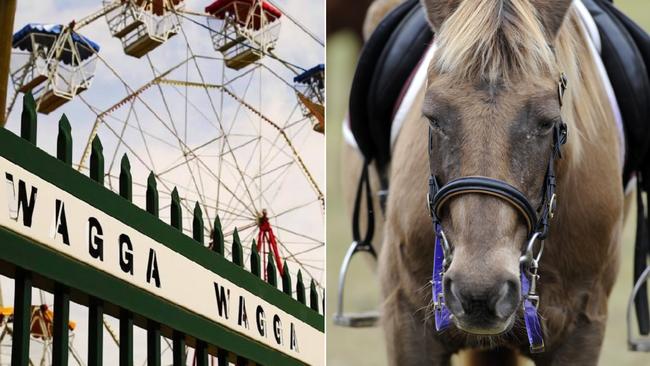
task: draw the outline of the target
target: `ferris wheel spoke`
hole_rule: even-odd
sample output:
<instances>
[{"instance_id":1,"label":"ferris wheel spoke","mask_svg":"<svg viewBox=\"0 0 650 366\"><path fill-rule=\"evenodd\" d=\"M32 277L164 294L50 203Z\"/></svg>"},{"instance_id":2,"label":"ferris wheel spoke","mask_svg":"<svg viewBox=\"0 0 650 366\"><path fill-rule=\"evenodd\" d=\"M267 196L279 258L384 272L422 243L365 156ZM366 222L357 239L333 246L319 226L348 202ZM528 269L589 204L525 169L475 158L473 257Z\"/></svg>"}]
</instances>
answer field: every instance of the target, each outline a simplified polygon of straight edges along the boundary
<instances>
[{"instance_id":1,"label":"ferris wheel spoke","mask_svg":"<svg viewBox=\"0 0 650 366\"><path fill-rule=\"evenodd\" d=\"M146 163L140 156L129 144L122 140L122 144L131 154L133 156L146 168L149 170L154 171L154 167ZM119 139L120 138L118 132L109 125L110 124L105 123L104 125L115 137Z\"/></svg>"},{"instance_id":2,"label":"ferris wheel spoke","mask_svg":"<svg viewBox=\"0 0 650 366\"><path fill-rule=\"evenodd\" d=\"M287 157L293 160L291 154L287 153L284 149L279 149L276 149L275 154L271 156L269 153L267 156L267 160L273 161L277 159L278 155L281 153L285 155ZM274 147L277 140L277 139L273 141L273 145ZM297 131L292 138L299 133ZM265 164L267 163L265 160Z\"/></svg>"},{"instance_id":3,"label":"ferris wheel spoke","mask_svg":"<svg viewBox=\"0 0 650 366\"><path fill-rule=\"evenodd\" d=\"M278 226L276 223L275 227L279 229L303 238L319 244L325 244L323 241L315 238L295 231L287 228L286 227Z\"/></svg>"},{"instance_id":4,"label":"ferris wheel spoke","mask_svg":"<svg viewBox=\"0 0 650 366\"><path fill-rule=\"evenodd\" d=\"M319 244L315 246L301 251L294 252L284 258L287 260L294 259L298 256L306 254L322 248L324 247L324 244Z\"/></svg>"},{"instance_id":5,"label":"ferris wheel spoke","mask_svg":"<svg viewBox=\"0 0 650 366\"><path fill-rule=\"evenodd\" d=\"M187 151L187 153L192 155L186 160L193 161L200 157L196 153L200 150L206 148L210 144L220 140L223 136L219 136L208 141ZM171 163L169 166L159 172L160 175L165 174L177 168L186 163L181 156L173 161ZM249 140L235 147L234 150L237 150L242 148L254 141L255 140ZM203 156L209 156L207 155L200 155Z\"/></svg>"},{"instance_id":6,"label":"ferris wheel spoke","mask_svg":"<svg viewBox=\"0 0 650 366\"><path fill-rule=\"evenodd\" d=\"M305 263L301 260L298 260L296 257L292 258L292 262L294 262L299 265L304 272L310 277L319 288L323 288L322 287L320 283L320 280L316 279L314 275L312 274L312 270L316 270L321 271L321 269L315 266ZM284 251L289 252L290 252L286 245L278 238L276 238L277 241L283 249Z\"/></svg>"},{"instance_id":7,"label":"ferris wheel spoke","mask_svg":"<svg viewBox=\"0 0 650 366\"><path fill-rule=\"evenodd\" d=\"M319 201L315 199L308 202L303 203L293 207L280 212L275 214L276 215L269 216L269 219L277 218L282 216L310 206L311 205L318 202Z\"/></svg>"},{"instance_id":8,"label":"ferris wheel spoke","mask_svg":"<svg viewBox=\"0 0 650 366\"><path fill-rule=\"evenodd\" d=\"M242 179L239 179L236 186L235 187L235 192L237 192L240 186L244 186L246 190L249 194L250 196L250 191L247 186L244 178L242 176ZM247 171L249 166L253 160L254 154L249 154L249 158L244 167L243 174ZM252 140L256 147L259 147L259 142L257 139ZM230 165L231 163L230 162L226 160L222 160L222 164L226 164ZM240 169L235 164L234 168L238 170ZM251 195L251 200L253 200L252 196ZM234 154L229 154L232 155Z\"/></svg>"},{"instance_id":9,"label":"ferris wheel spoke","mask_svg":"<svg viewBox=\"0 0 650 366\"><path fill-rule=\"evenodd\" d=\"M130 106L127 115L127 116L122 125L122 127L120 131L118 139L118 143L113 152L112 157L111 157L109 166L108 171L111 172L112 170L117 157L117 154L124 138L124 135L128 124L128 120L130 116L134 109L134 103L132 102L131 101ZM109 183L110 185L110 181L109 179Z\"/></svg>"},{"instance_id":10,"label":"ferris wheel spoke","mask_svg":"<svg viewBox=\"0 0 650 366\"><path fill-rule=\"evenodd\" d=\"M165 145L171 148L176 148L176 145L170 143L161 138L150 133L142 129L141 134L140 132L141 128L138 128L137 124L129 123L127 120L127 128L131 129L141 135L143 135L150 139ZM120 119L113 116L107 116L107 120L104 121L105 124L109 124L108 119L112 120L117 123L123 123L124 121ZM135 109L133 115L135 115L136 111Z\"/></svg>"},{"instance_id":11,"label":"ferris wheel spoke","mask_svg":"<svg viewBox=\"0 0 650 366\"><path fill-rule=\"evenodd\" d=\"M302 125L304 125L311 120L310 119L309 117L302 117L302 118L292 122L286 125L284 128L288 130L296 126L302 127ZM296 108L298 108L298 107L296 104Z\"/></svg>"},{"instance_id":12,"label":"ferris wheel spoke","mask_svg":"<svg viewBox=\"0 0 650 366\"><path fill-rule=\"evenodd\" d=\"M273 141L268 140L271 144L270 149L274 149L277 150L276 154L272 157L274 158L276 157L278 153L282 152L290 158L293 159L293 156L282 149L277 147L277 144L281 137L279 134L276 134L273 140ZM285 125L289 121L291 117L290 115L286 120ZM267 161L271 158L269 158L270 154L268 154L265 160ZM292 112L291 116L294 113Z\"/></svg>"},{"instance_id":13,"label":"ferris wheel spoke","mask_svg":"<svg viewBox=\"0 0 650 366\"><path fill-rule=\"evenodd\" d=\"M207 225L204 226L209 229L211 231L213 227L212 225L212 221L210 212L211 211L207 210L206 198L204 194L201 201L201 204L202 208L207 220ZM201 192L206 192L205 185L203 179L203 175L197 161L194 161L198 175L199 183L201 187Z\"/></svg>"},{"instance_id":14,"label":"ferris wheel spoke","mask_svg":"<svg viewBox=\"0 0 650 366\"><path fill-rule=\"evenodd\" d=\"M282 164L278 166L257 174L256 175L251 177L251 179L258 179L259 177L263 177L272 173L287 167L293 164L293 161L289 161L287 162Z\"/></svg>"}]
</instances>

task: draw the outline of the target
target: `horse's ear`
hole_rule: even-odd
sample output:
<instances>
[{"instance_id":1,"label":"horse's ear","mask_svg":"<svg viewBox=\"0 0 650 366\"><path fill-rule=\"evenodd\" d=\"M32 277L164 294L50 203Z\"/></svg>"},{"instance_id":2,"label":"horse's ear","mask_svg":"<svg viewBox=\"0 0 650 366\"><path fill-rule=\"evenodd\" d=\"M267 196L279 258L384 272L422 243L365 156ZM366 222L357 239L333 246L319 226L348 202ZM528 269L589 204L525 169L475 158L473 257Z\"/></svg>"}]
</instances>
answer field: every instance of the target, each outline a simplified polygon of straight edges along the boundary
<instances>
[{"instance_id":1,"label":"horse's ear","mask_svg":"<svg viewBox=\"0 0 650 366\"><path fill-rule=\"evenodd\" d=\"M437 32L440 28L442 24L455 10L458 6L462 0L420 0L424 7L426 11L427 18L432 27L433 30Z\"/></svg>"},{"instance_id":2,"label":"horse's ear","mask_svg":"<svg viewBox=\"0 0 650 366\"><path fill-rule=\"evenodd\" d=\"M553 41L563 23L569 8L573 0L531 0L531 2L537 11L538 15L544 26L549 41Z\"/></svg>"}]
</instances>

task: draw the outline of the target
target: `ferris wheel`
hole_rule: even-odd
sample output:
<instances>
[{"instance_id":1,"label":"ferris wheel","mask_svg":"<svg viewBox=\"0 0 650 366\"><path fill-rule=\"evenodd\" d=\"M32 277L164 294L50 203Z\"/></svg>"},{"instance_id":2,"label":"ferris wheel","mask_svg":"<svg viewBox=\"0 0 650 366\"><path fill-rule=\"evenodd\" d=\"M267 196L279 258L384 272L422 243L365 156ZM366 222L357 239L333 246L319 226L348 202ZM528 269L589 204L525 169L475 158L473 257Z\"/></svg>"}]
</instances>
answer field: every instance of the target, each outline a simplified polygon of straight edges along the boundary
<instances>
[{"instance_id":1,"label":"ferris wheel","mask_svg":"<svg viewBox=\"0 0 650 366\"><path fill-rule=\"evenodd\" d=\"M178 0L103 0L91 13L55 24L27 23L14 34L10 81L15 92L9 99L8 122L21 118L13 107L24 92L31 91L35 98L39 114L39 131L49 129L64 112L72 124L75 141L73 166L80 171L87 171L91 149L102 148L106 159L106 185L117 192L121 165L129 163L133 177L133 201L144 208L147 180L155 180L160 196L160 219L169 222L169 203L173 196L178 196L184 211L183 229L190 234L192 212L198 207L204 215L206 238L211 238L215 224L221 227L226 238L238 235L244 247L245 259L255 248L265 259L272 257L278 269L313 279L322 293L324 276L324 121L323 116L324 96L323 42L280 0L208 0L203 4ZM226 257L231 254L226 244Z\"/></svg>"}]
</instances>

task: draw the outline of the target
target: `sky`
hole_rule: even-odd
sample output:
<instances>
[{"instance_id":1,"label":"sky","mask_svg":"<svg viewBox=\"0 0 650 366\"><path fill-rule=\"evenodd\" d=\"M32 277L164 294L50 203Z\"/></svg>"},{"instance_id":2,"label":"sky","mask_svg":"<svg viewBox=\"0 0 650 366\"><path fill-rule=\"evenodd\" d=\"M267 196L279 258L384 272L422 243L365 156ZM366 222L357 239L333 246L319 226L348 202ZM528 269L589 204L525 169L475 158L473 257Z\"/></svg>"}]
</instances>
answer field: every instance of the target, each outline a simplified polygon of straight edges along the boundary
<instances>
[{"instance_id":1,"label":"sky","mask_svg":"<svg viewBox=\"0 0 650 366\"><path fill-rule=\"evenodd\" d=\"M324 193L324 136L312 131L310 121L302 116L293 87L294 74L324 62L324 47L295 25L289 18L296 19L322 42L324 38L324 1L274 0L274 4L289 16L282 17L279 38L272 52L285 63L267 56L255 64L238 71L225 69L221 54L214 50L205 17L188 14L193 12L201 13L209 1L187 0L184 15L178 19L182 30L146 56L138 59L125 55L120 41L112 36L104 16L77 30L101 46L90 88L48 115L38 114L38 146L54 155L58 120L64 112L72 124L73 162L81 171L86 172L87 158L78 167L87 143L95 133L101 138L106 162L107 186L115 191L120 160L126 152L131 163L134 186L134 204L144 208L144 185L151 170L158 176L162 220L168 220L169 192L176 186L183 202L184 228L189 235L191 227L191 211L197 201L202 207L207 236L216 213L220 216L227 236L226 247L232 242L229 235L235 227L239 229L247 260L252 238L256 235L255 216L266 208L292 274L301 268L304 276L323 284L324 249L324 211L315 186ZM14 25L16 31L29 22L67 24L73 20L79 21L101 10L102 1L59 0L55 1L20 0ZM7 124L9 130L18 133L22 95L18 95ZM81 323L75 342L78 350L85 350L85 332ZM11 301L11 284L3 278L2 294L5 302ZM236 98L215 87L194 87L194 83L226 86ZM296 153L272 125L269 121L283 128ZM84 321L85 309L73 305L72 314ZM151 84L152 79L171 68L163 83ZM120 104L122 100L144 86L142 92ZM314 183L300 167L296 155L300 158ZM136 361L145 359L143 346L142 353L136 352ZM111 364L112 352L105 352L107 364ZM18 65L19 57L12 57L12 69ZM44 302L52 302L47 293ZM105 342L113 342L105 335Z\"/></svg>"}]
</instances>

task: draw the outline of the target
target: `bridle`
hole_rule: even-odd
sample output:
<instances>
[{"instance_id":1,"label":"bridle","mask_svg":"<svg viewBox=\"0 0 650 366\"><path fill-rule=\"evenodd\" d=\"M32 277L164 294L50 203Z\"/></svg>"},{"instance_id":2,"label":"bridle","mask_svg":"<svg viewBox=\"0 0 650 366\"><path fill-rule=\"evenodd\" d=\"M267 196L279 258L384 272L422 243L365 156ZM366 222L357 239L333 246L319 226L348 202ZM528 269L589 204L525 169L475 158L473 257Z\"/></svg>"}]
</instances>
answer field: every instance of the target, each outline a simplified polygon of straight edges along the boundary
<instances>
[{"instance_id":1,"label":"bridle","mask_svg":"<svg viewBox=\"0 0 650 366\"><path fill-rule=\"evenodd\" d=\"M544 246L544 240L548 234L550 221L553 217L557 205L555 165L555 161L561 157L561 147L567 141L567 126L562 120L553 125L553 140L551 154L545 175L540 206L535 210L526 195L505 181L483 176L467 176L452 180L441 186L435 174L433 144L433 129L429 127L429 155L430 165L429 192L427 196L427 202L435 233L435 245L432 282L432 292L435 316L435 325L437 332L447 328L451 323L451 313L444 303L443 280L445 272L453 260L453 250L444 232L441 220L441 211L452 198L466 194L481 194L493 196L508 203L520 213L527 225L527 240L520 259L520 276L524 317L531 353L543 352L544 346L542 330L538 312L539 297L537 293L538 269ZM567 78L562 72L558 85L558 95L560 107L567 87ZM539 245L536 252L535 245L538 241Z\"/></svg>"}]
</instances>

